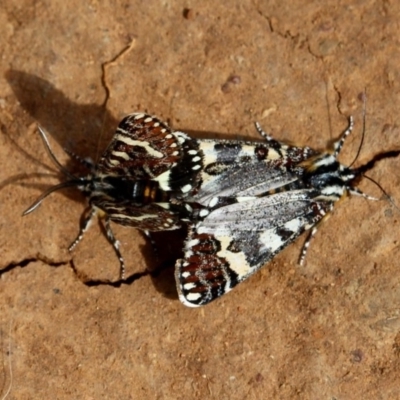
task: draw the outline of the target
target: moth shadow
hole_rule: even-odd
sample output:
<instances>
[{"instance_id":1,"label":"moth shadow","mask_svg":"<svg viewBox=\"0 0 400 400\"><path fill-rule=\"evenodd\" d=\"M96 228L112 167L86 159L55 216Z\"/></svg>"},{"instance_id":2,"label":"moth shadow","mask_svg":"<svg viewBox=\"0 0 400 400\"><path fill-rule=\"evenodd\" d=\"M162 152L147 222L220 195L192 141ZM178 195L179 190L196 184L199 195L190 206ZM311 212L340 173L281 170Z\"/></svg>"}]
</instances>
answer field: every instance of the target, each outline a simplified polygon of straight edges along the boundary
<instances>
[{"instance_id":1,"label":"moth shadow","mask_svg":"<svg viewBox=\"0 0 400 400\"><path fill-rule=\"evenodd\" d=\"M151 240L147 240L146 244L141 247L141 251L146 262L148 271L155 289L165 297L171 299L178 299L174 272L176 260L183 256L183 244L187 234L187 229L183 228L178 230L161 232L151 232Z\"/></svg>"},{"instance_id":2,"label":"moth shadow","mask_svg":"<svg viewBox=\"0 0 400 400\"><path fill-rule=\"evenodd\" d=\"M91 157L93 161L97 159L98 149L103 149L103 142L108 143L118 123L102 104L78 104L69 99L51 83L37 76L19 70L7 70L5 76L20 104L38 124L48 132L50 136L63 147L68 146L72 152L80 152L86 157Z\"/></svg>"},{"instance_id":3,"label":"moth shadow","mask_svg":"<svg viewBox=\"0 0 400 400\"><path fill-rule=\"evenodd\" d=\"M114 281L97 279L86 279L86 276L81 279L84 284L90 287L95 286L109 286L117 288L123 285L131 285L137 280L150 275L154 288L165 297L174 300L178 299L175 280L174 271L175 264L177 259L183 256L183 242L187 235L187 230L183 228L178 230L162 232L151 232L151 241L143 232L143 235L146 239L146 243L140 246L140 250L147 266L145 270L140 272L135 272L125 277L125 279L119 279ZM73 265L75 272L79 275L78 269Z\"/></svg>"},{"instance_id":4,"label":"moth shadow","mask_svg":"<svg viewBox=\"0 0 400 400\"><path fill-rule=\"evenodd\" d=\"M119 122L110 113L103 104L78 104L69 98L51 83L42 78L23 71L11 69L6 72L5 76L22 108L41 126L48 135L50 144L57 142L60 146L81 157L96 161L108 145ZM176 231L158 232L152 234L155 247L149 240L141 249L148 267L146 271L133 274L122 282L102 282L95 279L85 283L90 286L106 284L113 286L118 286L122 284L130 284L145 275L150 275L155 288L166 297L176 299L177 295L174 273L174 266L177 259L182 256L183 242L186 236L185 229ZM65 179L53 165L50 159L39 160L19 132L17 136L7 132L7 135L13 143L15 149L23 154L24 158L52 171L56 171L56 175L61 181ZM77 161L70 158L65 168L78 176L83 175L83 168ZM198 138L222 138L220 133L195 131L188 130L189 135ZM82 202L83 196L75 190L66 190L62 193L72 200ZM49 188L43 183L30 183L22 182L23 186L44 190ZM28 178L31 174L15 176L15 180ZM3 184L10 184L12 180L8 180ZM138 112L142 110L131 110Z\"/></svg>"},{"instance_id":5,"label":"moth shadow","mask_svg":"<svg viewBox=\"0 0 400 400\"><path fill-rule=\"evenodd\" d=\"M22 71L10 69L6 72L5 76L15 95L20 104L38 125L42 127L50 138L50 145L56 141L61 147L65 148L83 158L89 158L93 160L97 160L102 151L106 148L113 134L118 123L102 104L78 104L67 97L51 83L37 76ZM31 160L39 164L53 167L51 160L38 160L36 156L18 145L9 133L10 140L14 142L16 149ZM70 159L65 167L73 172L77 171L77 161Z\"/></svg>"}]
</instances>

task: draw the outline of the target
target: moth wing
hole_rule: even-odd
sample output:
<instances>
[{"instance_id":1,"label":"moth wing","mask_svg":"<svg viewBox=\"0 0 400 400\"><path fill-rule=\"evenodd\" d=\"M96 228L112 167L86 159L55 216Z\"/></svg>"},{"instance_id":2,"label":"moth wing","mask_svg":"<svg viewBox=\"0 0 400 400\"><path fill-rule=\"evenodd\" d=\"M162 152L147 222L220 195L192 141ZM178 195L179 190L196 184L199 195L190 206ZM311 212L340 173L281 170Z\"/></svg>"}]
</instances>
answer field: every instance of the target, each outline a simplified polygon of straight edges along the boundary
<instances>
[{"instance_id":1,"label":"moth wing","mask_svg":"<svg viewBox=\"0 0 400 400\"><path fill-rule=\"evenodd\" d=\"M257 161L253 160L241 165L239 164L234 164L230 166L224 172L203 184L197 193L190 198L194 201L206 206L208 206L213 198L244 197L259 196L271 190L281 187L297 180L298 176L294 173L289 172L280 166L278 162L269 160Z\"/></svg>"},{"instance_id":2,"label":"moth wing","mask_svg":"<svg viewBox=\"0 0 400 400\"><path fill-rule=\"evenodd\" d=\"M112 221L122 225L136 228L142 230L154 232L157 231L173 230L181 227L181 223L179 215L170 208L174 206L169 203L162 203L136 204L130 201L103 198L96 200L95 206L103 211Z\"/></svg>"},{"instance_id":3,"label":"moth wing","mask_svg":"<svg viewBox=\"0 0 400 400\"><path fill-rule=\"evenodd\" d=\"M201 177L202 184L198 191L190 199L207 207L213 198L220 197L239 197L258 196L269 191L283 186L298 179L295 166L313 156L316 152L308 147L304 148L292 146L273 140L263 142L207 141L199 141L199 147L204 156Z\"/></svg>"},{"instance_id":4,"label":"moth wing","mask_svg":"<svg viewBox=\"0 0 400 400\"><path fill-rule=\"evenodd\" d=\"M97 166L98 175L118 177L134 181L139 180L154 180L159 182L161 189L168 191L175 190L185 194L197 185L199 171L202 164L202 158L199 154L197 141L190 138L182 132L172 130L168 125L155 117L145 114L131 114L124 118L120 123L108 147L102 155Z\"/></svg>"},{"instance_id":5,"label":"moth wing","mask_svg":"<svg viewBox=\"0 0 400 400\"><path fill-rule=\"evenodd\" d=\"M331 208L332 202L319 201L315 199L316 191L304 189L293 192L286 192L233 204L216 210L209 214L205 220L197 224L190 233L185 245L184 258L177 261L175 273L179 296L183 304L194 307L204 305L226 293L254 273L306 230L318 223Z\"/></svg>"},{"instance_id":6,"label":"moth wing","mask_svg":"<svg viewBox=\"0 0 400 400\"><path fill-rule=\"evenodd\" d=\"M202 233L215 233L228 235L238 231L253 231L260 232L265 230L282 226L289 221L301 216L319 194L315 189L300 189L287 192L280 192L263 197L257 198L257 197L218 208L214 210L201 222L197 224L197 230Z\"/></svg>"}]
</instances>

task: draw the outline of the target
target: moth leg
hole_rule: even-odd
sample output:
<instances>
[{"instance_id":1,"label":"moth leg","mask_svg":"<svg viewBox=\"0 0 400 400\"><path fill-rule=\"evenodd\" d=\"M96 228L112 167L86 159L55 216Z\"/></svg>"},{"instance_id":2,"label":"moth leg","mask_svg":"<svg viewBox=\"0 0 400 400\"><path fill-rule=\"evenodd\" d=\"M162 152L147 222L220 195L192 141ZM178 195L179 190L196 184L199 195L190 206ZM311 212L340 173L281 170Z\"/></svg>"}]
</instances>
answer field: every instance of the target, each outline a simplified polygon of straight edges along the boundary
<instances>
[{"instance_id":1,"label":"moth leg","mask_svg":"<svg viewBox=\"0 0 400 400\"><path fill-rule=\"evenodd\" d=\"M152 235L152 232L148 231L149 230L144 230L143 233L146 237L150 243L151 246L154 254L157 259L159 258L159 254L157 245Z\"/></svg>"},{"instance_id":2,"label":"moth leg","mask_svg":"<svg viewBox=\"0 0 400 400\"><path fill-rule=\"evenodd\" d=\"M355 187L348 187L347 189L350 193L350 194L363 197L368 200L371 200L378 201L379 199L369 195L363 192L359 189Z\"/></svg>"},{"instance_id":3,"label":"moth leg","mask_svg":"<svg viewBox=\"0 0 400 400\"><path fill-rule=\"evenodd\" d=\"M304 263L308 249L310 245L310 243L316 234L318 230L318 225L314 226L309 233L306 240L303 245L300 255L299 260L299 265L303 267Z\"/></svg>"},{"instance_id":4,"label":"moth leg","mask_svg":"<svg viewBox=\"0 0 400 400\"><path fill-rule=\"evenodd\" d=\"M271 142L278 143L273 137L269 135L262 129L261 125L257 122L255 122L255 126L257 131L267 142Z\"/></svg>"},{"instance_id":5,"label":"moth leg","mask_svg":"<svg viewBox=\"0 0 400 400\"><path fill-rule=\"evenodd\" d=\"M71 244L67 250L72 251L82 239L85 233L88 229L92 220L96 213L96 209L95 208L91 208L89 213L86 216L81 222L80 225L80 229L78 235L74 241ZM88 209L84 212L86 213Z\"/></svg>"},{"instance_id":6,"label":"moth leg","mask_svg":"<svg viewBox=\"0 0 400 400\"><path fill-rule=\"evenodd\" d=\"M348 122L348 126L339 139L334 144L334 156L336 159L341 150L346 139L351 133L353 129L354 125L354 121L352 116L350 116Z\"/></svg>"},{"instance_id":7,"label":"moth leg","mask_svg":"<svg viewBox=\"0 0 400 400\"><path fill-rule=\"evenodd\" d=\"M284 155L288 148L288 145L278 141L264 131L261 126L258 122L255 122L255 126L257 131L264 139L268 144L268 146L269 146L275 149L281 157Z\"/></svg>"},{"instance_id":8,"label":"moth leg","mask_svg":"<svg viewBox=\"0 0 400 400\"><path fill-rule=\"evenodd\" d=\"M121 280L125 280L125 265L124 260L121 253L119 249L120 243L115 237L112 231L110 224L110 220L106 215L103 219L102 217L103 224L106 234L106 236L109 242L113 247L116 254L119 260L120 264L120 278Z\"/></svg>"},{"instance_id":9,"label":"moth leg","mask_svg":"<svg viewBox=\"0 0 400 400\"><path fill-rule=\"evenodd\" d=\"M299 261L299 265L303 267L308 249L312 240L316 234L318 230L320 225L330 217L333 205L329 205L331 206L325 210L319 209L319 214L322 218L318 220L315 224L311 229L304 243L300 254Z\"/></svg>"}]
</instances>

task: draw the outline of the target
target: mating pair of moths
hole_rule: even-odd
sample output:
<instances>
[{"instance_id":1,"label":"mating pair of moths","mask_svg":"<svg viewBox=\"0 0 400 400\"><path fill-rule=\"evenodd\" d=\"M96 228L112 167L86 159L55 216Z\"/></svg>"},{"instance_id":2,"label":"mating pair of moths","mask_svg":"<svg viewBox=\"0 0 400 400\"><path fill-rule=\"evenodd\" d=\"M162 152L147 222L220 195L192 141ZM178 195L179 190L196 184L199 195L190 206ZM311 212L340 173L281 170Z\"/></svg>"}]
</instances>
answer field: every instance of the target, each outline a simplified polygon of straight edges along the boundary
<instances>
[{"instance_id":1,"label":"mating pair of moths","mask_svg":"<svg viewBox=\"0 0 400 400\"><path fill-rule=\"evenodd\" d=\"M309 147L300 147L280 142L269 136L256 124L257 130L263 138L262 142L193 139L184 133L172 130L167 124L152 116L144 114L131 114L121 121L111 142L97 164L85 163L91 171L86 177L76 177L60 165L51 150L44 132L40 131L49 154L58 167L69 179L45 192L24 214L28 214L39 206L44 198L55 190L75 185L89 197L89 208L77 238L71 245L70 250L80 241L92 218L97 214L102 218L108 238L120 261L122 278L124 278L124 262L110 226L110 221L149 232L172 230L188 224L188 237L184 246L184 258L177 261L175 276L180 300L187 306L202 306L223 295L251 275L305 231L310 231L303 248L299 262L304 261L308 246L320 223L331 211L335 203L349 193L371 199L355 186L366 171L372 168L377 160L398 155L400 151L382 152L364 165L357 168L346 167L338 162L337 158L345 140L353 129L353 119L349 118L349 126L330 152L319 152Z\"/></svg>"}]
</instances>

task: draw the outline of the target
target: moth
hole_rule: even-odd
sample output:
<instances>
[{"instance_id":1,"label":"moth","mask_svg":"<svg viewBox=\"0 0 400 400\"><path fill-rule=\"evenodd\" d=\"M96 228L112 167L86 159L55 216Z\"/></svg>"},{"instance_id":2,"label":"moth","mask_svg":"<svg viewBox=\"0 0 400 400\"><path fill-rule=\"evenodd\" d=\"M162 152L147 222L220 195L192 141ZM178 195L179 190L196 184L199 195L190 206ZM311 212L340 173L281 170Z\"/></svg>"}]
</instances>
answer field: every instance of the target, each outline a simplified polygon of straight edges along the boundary
<instances>
[{"instance_id":1,"label":"moth","mask_svg":"<svg viewBox=\"0 0 400 400\"><path fill-rule=\"evenodd\" d=\"M192 224L184 248L184 257L176 262L175 275L179 297L183 304L193 307L202 306L222 296L253 274L305 231L309 231L300 256L300 265L304 262L307 250L320 225L328 216L337 202L349 194L360 196L370 200L375 199L360 191L357 186L363 175L381 159L398 156L400 151L396 150L380 153L364 165L355 168L339 163L338 157L346 139L353 129L353 120L350 116L348 128L334 144L332 150L320 152L307 146L300 147L278 141L268 135L256 124L257 129L264 139L264 143L232 141L202 141L199 145L204 160L200 178L202 183L197 192L189 195L184 201L197 203L203 207L198 213L196 222Z\"/></svg>"},{"instance_id":2,"label":"moth","mask_svg":"<svg viewBox=\"0 0 400 400\"><path fill-rule=\"evenodd\" d=\"M114 236L110 225L110 221L142 230L146 232L163 231L178 229L187 215L191 212L190 205L179 202L198 186L198 174L202 167L202 158L198 149L198 143L182 132L173 130L165 123L155 117L141 113L127 115L120 123L109 145L97 163L91 163L74 156L89 169L89 173L82 177L75 176L60 164L52 151L45 132L39 127L39 131L49 155L56 166L68 179L44 192L22 215L27 215L36 209L48 195L57 190L74 186L83 192L88 198L89 205L84 215L78 235L69 247L70 251L80 242L91 221L95 215L99 216L104 225L107 237L119 259L121 279L124 279L125 265L119 247L119 243Z\"/></svg>"}]
</instances>

